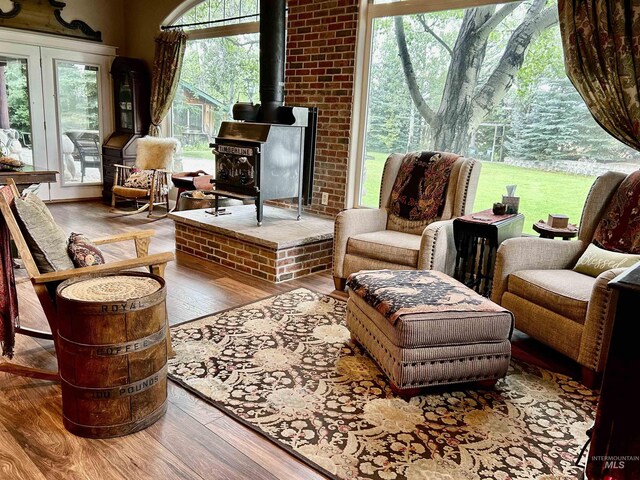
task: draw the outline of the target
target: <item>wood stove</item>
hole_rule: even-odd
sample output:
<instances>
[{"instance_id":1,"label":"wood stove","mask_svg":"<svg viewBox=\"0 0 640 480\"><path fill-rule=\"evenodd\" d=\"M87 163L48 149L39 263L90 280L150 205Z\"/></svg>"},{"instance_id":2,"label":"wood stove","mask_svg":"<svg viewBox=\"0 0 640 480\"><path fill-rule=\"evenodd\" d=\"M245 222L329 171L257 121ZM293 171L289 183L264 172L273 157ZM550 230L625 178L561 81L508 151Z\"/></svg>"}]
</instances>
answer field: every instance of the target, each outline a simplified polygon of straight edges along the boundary
<instances>
[{"instance_id":1,"label":"wood stove","mask_svg":"<svg viewBox=\"0 0 640 480\"><path fill-rule=\"evenodd\" d=\"M284 199L297 199L299 220L303 201L304 140L306 123L304 117L293 125L288 125L247 122L223 122L215 142L211 146L216 157L216 175L212 182L215 186L215 190L222 194L228 193L232 196L243 197L255 197L258 225L261 225L263 218L263 205L265 200Z\"/></svg>"},{"instance_id":2,"label":"wood stove","mask_svg":"<svg viewBox=\"0 0 640 480\"><path fill-rule=\"evenodd\" d=\"M260 95L261 103L259 109L249 108L233 108L243 113L243 119L255 112L255 119L243 122L223 122L214 143L210 145L216 157L215 191L222 195L226 193L238 197L255 197L258 226L263 222L263 201L297 199L299 220L303 203L310 202L312 191L313 165L315 154L315 132L317 121L317 108L309 108L284 106L284 66L285 50L286 0L260 0Z\"/></svg>"}]
</instances>

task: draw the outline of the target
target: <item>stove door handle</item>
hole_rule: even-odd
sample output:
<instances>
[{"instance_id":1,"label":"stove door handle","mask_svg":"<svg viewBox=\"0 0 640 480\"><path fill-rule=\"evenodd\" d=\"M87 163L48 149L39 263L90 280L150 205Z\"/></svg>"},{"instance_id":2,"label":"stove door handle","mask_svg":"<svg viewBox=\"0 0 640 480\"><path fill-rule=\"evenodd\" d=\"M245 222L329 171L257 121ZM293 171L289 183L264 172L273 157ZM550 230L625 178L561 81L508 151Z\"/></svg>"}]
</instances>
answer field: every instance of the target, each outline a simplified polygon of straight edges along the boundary
<instances>
[{"instance_id":1,"label":"stove door handle","mask_svg":"<svg viewBox=\"0 0 640 480\"><path fill-rule=\"evenodd\" d=\"M215 155L219 155L219 153L215 146L213 146L211 151L213 151L211 152Z\"/></svg>"}]
</instances>

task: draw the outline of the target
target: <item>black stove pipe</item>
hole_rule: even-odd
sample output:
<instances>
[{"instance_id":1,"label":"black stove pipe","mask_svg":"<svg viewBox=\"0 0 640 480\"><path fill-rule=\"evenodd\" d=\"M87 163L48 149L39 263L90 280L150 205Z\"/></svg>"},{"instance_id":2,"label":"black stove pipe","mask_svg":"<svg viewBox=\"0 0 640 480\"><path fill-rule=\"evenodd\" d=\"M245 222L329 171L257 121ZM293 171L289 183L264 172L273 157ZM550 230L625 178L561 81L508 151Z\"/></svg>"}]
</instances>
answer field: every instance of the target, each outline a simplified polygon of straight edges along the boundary
<instances>
[{"instance_id":1,"label":"black stove pipe","mask_svg":"<svg viewBox=\"0 0 640 480\"><path fill-rule=\"evenodd\" d=\"M286 0L260 0L260 93L261 107L259 115L260 121L270 123L278 123L278 108L284 104L284 74L286 30Z\"/></svg>"}]
</instances>

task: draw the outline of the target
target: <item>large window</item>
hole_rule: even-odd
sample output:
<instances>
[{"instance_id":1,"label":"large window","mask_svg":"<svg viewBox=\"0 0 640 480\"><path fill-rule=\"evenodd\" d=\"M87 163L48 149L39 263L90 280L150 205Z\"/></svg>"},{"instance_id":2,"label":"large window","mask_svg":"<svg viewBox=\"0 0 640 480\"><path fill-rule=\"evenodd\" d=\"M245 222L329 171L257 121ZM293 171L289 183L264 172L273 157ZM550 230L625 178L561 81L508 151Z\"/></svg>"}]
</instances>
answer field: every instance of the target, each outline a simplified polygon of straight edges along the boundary
<instances>
[{"instance_id":1,"label":"large window","mask_svg":"<svg viewBox=\"0 0 640 480\"><path fill-rule=\"evenodd\" d=\"M415 11L429 6L410 7L409 2L376 2L368 7L369 54L364 130L359 150L360 162L356 196L361 206L377 207L382 166L389 153L419 150L445 150L472 156L484 161L474 211L490 208L493 202L500 200L507 184L517 184L527 228L550 213L568 213L572 222L578 222L583 203L594 176L607 170L634 171L640 163L640 155L606 133L593 119L584 103L565 75L556 1L531 0L527 1L474 7L472 2L462 2L470 8L438 11Z\"/></svg>"},{"instance_id":2,"label":"large window","mask_svg":"<svg viewBox=\"0 0 640 480\"><path fill-rule=\"evenodd\" d=\"M208 144L213 141L222 121L231 119L231 108L237 101L257 103L259 92L259 28L258 17L259 9L257 0L227 0L223 2L214 0L200 2L173 22L174 25L183 25L189 36L180 81L172 109L171 122L171 133L182 143L181 164L176 167L186 171L202 169L213 174L214 157Z\"/></svg>"}]
</instances>

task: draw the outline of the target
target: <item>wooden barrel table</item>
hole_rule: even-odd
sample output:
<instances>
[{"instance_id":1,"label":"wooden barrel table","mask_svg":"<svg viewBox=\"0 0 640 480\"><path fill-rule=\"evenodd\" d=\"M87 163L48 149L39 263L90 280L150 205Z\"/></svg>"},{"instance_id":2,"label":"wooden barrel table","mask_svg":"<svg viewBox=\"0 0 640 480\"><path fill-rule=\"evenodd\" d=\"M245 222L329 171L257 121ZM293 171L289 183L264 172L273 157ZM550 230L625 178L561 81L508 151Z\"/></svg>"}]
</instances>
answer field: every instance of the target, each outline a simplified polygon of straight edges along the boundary
<instances>
[{"instance_id":1,"label":"wooden barrel table","mask_svg":"<svg viewBox=\"0 0 640 480\"><path fill-rule=\"evenodd\" d=\"M105 438L126 435L143 429L157 421L167 410L167 326L165 281L161 277L145 273L123 272L98 276L70 279L60 284L57 290L58 328L57 352L61 379L64 425L70 433L89 438Z\"/></svg>"}]
</instances>

